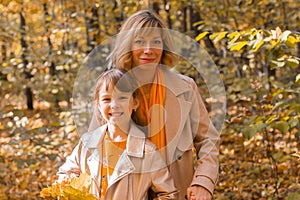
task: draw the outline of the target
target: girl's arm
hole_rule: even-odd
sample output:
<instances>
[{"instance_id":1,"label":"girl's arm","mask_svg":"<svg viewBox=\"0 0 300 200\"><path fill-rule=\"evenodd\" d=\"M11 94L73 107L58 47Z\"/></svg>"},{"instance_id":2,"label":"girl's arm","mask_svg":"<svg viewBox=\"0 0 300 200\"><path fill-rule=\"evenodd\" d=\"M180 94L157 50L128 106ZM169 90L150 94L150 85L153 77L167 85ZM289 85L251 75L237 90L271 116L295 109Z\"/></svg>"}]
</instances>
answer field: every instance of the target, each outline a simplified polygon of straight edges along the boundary
<instances>
[{"instance_id":1,"label":"girl's arm","mask_svg":"<svg viewBox=\"0 0 300 200\"><path fill-rule=\"evenodd\" d=\"M71 155L68 156L65 163L59 168L57 173L58 177L58 182L60 182L65 179L69 177L75 176L79 177L80 173L81 173L80 160L80 154L82 147L82 143L80 142L74 149L71 154Z\"/></svg>"}]
</instances>

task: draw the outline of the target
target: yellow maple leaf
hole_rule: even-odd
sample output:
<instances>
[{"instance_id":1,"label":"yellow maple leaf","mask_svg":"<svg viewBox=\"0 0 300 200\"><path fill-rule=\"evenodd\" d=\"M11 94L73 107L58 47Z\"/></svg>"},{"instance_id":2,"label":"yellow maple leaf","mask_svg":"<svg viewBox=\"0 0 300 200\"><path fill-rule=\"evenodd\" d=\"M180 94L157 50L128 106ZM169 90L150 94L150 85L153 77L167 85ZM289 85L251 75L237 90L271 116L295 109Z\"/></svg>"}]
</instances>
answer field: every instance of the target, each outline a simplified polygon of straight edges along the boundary
<instances>
[{"instance_id":1,"label":"yellow maple leaf","mask_svg":"<svg viewBox=\"0 0 300 200\"><path fill-rule=\"evenodd\" d=\"M83 192L87 192L89 190L91 183L90 175L87 174L87 173L83 173L77 178L75 178L71 179L70 186L74 188L75 189L81 190Z\"/></svg>"}]
</instances>

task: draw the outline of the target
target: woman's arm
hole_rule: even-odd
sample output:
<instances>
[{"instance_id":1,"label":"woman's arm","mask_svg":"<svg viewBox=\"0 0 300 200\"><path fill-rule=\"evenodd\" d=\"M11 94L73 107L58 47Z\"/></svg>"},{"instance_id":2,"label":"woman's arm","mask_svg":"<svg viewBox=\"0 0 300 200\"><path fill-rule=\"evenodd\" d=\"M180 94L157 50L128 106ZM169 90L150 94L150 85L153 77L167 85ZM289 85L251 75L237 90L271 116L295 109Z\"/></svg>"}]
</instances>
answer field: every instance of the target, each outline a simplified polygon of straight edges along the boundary
<instances>
[{"instance_id":1,"label":"woman's arm","mask_svg":"<svg viewBox=\"0 0 300 200\"><path fill-rule=\"evenodd\" d=\"M152 166L150 167L150 171L152 167L152 169L151 176L152 183L151 188L154 192L156 194L156 198L154 198L158 200L161 199L167 200L165 199L176 200L178 199L178 194L179 192L175 186L173 178L172 178L167 166L160 153L157 149L150 153L150 157L149 154L145 158L145 159L150 158L149 164L150 163L152 163Z\"/></svg>"},{"instance_id":2,"label":"woman's arm","mask_svg":"<svg viewBox=\"0 0 300 200\"><path fill-rule=\"evenodd\" d=\"M219 154L220 136L218 132L215 128L210 119L208 113L200 95L196 83L190 78L190 82L194 92L194 97L190 115L191 121L191 125L194 136L194 147L196 148L197 156L197 167L195 171L193 180L190 186L201 186L205 188L212 194L216 183L218 178L219 161L218 158Z\"/></svg>"}]
</instances>

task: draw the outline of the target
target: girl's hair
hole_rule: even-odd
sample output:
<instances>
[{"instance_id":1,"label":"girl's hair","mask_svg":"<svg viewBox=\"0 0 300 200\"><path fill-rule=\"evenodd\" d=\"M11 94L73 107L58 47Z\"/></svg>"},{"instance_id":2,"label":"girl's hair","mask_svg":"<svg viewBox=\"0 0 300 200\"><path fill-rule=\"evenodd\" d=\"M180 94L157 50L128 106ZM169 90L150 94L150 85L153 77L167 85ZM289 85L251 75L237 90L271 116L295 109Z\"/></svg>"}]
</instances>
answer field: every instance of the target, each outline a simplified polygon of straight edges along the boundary
<instances>
[{"instance_id":1,"label":"girl's hair","mask_svg":"<svg viewBox=\"0 0 300 200\"><path fill-rule=\"evenodd\" d=\"M172 54L173 46L169 32L166 25L162 19L155 13L149 10L142 10L137 12L129 17L124 23L121 27L120 32L117 36L114 47L111 53L108 58L116 67L121 68L128 70L132 69L132 57L131 46L134 39L138 34L142 34L146 33L147 34L158 30L161 32L163 43L163 53L161 63L168 66L173 67L176 57L176 56L173 52Z\"/></svg>"},{"instance_id":2,"label":"girl's hair","mask_svg":"<svg viewBox=\"0 0 300 200\"><path fill-rule=\"evenodd\" d=\"M137 86L136 82L129 72L128 74L125 69L121 69L113 68L109 70L102 73L98 79L94 90L94 99L98 105L101 87L105 87L106 90L116 87L119 91L129 93L131 92L134 99L137 95Z\"/></svg>"}]
</instances>

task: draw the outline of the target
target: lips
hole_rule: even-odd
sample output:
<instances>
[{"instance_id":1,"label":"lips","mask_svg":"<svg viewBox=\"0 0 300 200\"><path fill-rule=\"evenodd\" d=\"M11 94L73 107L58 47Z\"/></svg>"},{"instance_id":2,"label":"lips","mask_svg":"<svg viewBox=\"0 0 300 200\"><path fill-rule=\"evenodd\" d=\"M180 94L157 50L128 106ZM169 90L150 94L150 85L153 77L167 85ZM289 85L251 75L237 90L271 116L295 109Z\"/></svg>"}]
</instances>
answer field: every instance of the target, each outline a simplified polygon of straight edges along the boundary
<instances>
[{"instance_id":1,"label":"lips","mask_svg":"<svg viewBox=\"0 0 300 200\"><path fill-rule=\"evenodd\" d=\"M155 58L141 58L139 59L143 62L148 62L146 63L153 62L155 61Z\"/></svg>"},{"instance_id":2,"label":"lips","mask_svg":"<svg viewBox=\"0 0 300 200\"><path fill-rule=\"evenodd\" d=\"M121 117L123 114L123 112L112 112L108 114L112 117Z\"/></svg>"}]
</instances>

